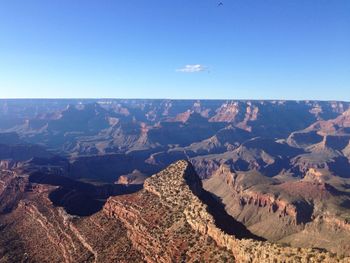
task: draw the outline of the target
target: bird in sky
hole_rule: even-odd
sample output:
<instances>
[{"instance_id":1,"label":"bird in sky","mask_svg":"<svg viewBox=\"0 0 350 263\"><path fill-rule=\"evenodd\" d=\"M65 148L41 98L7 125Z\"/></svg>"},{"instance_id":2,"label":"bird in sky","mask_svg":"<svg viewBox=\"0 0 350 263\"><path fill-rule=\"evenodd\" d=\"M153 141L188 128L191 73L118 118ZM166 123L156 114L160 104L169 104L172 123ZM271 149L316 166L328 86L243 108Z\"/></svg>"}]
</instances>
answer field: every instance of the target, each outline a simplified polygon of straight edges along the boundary
<instances>
[{"instance_id":1,"label":"bird in sky","mask_svg":"<svg viewBox=\"0 0 350 263\"><path fill-rule=\"evenodd\" d=\"M218 7L223 6L223 2L219 2L218 5Z\"/></svg>"}]
</instances>

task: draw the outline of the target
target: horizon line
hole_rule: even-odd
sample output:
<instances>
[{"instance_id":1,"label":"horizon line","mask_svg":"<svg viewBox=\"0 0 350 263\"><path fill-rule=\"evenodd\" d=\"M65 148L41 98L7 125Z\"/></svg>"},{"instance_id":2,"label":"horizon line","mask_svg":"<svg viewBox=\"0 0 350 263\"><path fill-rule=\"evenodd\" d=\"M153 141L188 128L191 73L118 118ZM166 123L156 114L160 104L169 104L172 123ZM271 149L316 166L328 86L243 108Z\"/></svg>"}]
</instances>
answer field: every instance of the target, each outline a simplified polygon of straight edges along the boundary
<instances>
[{"instance_id":1,"label":"horizon line","mask_svg":"<svg viewBox=\"0 0 350 263\"><path fill-rule=\"evenodd\" d=\"M77 97L55 98L34 98L36 97L31 98L27 97L29 98L0 98L0 101L9 100L160 100L183 101L287 101L298 102L302 101L307 102L305 101L324 102L341 102L350 103L350 100L327 99L283 99L279 98L273 99L268 98L266 99L258 99L254 98L250 99L242 98L220 98L216 99L216 98L212 99L208 98L185 98L181 99L177 98L130 98L132 97L126 98L122 98L114 97L116 98L92 97L88 98L80 97L82 98Z\"/></svg>"}]
</instances>

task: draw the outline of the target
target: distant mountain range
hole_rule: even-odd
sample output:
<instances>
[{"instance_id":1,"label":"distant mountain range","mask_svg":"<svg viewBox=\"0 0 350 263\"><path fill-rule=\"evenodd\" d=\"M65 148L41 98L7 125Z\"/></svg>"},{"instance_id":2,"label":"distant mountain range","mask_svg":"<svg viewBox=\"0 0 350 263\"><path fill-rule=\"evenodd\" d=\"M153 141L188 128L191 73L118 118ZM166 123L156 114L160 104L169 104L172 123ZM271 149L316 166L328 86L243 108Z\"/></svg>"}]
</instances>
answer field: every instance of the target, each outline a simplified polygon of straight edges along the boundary
<instances>
[{"instance_id":1,"label":"distant mountain range","mask_svg":"<svg viewBox=\"0 0 350 263\"><path fill-rule=\"evenodd\" d=\"M69 218L78 216L84 218L72 227L86 229L88 217L97 224L107 221L112 227L113 218L118 217L117 223L124 226L118 230L138 235L123 214L134 210L122 212L121 203L135 201L146 206L149 201L156 206L156 199L148 197L151 188L138 192L147 178L181 159L189 161L194 173L202 180L206 197L202 200L208 207L209 213L222 206L225 215L232 219L233 225L223 228L224 233L239 237L280 243L294 247L315 247L325 249L342 257L349 256L350 246L350 102L304 101L270 101L170 100L127 100L123 99L69 100L0 100L0 234L10 237L25 235L22 246L27 246L25 239L35 238L30 234L24 234L19 229L28 223L16 214L26 204L33 209L47 209L55 213L69 213ZM133 257L156 263L137 241L130 239ZM238 259L243 256L229 250L221 255L227 259L231 257ZM98 248L80 241L91 252L102 253ZM168 251L163 260L173 256L180 260L181 256ZM7 227L9 220L21 222L17 227ZM208 244L215 252L221 241L215 240L215 246ZM10 241L0 237L0 247ZM237 232L238 223L247 232ZM102 216L102 210L108 214L108 220ZM10 255L4 250L0 250L0 255ZM53 226L52 238L58 230ZM147 249L154 249L149 241ZM68 247L64 253L71 256ZM127 193L135 197L123 197ZM152 210L156 219L157 210ZM325 254L327 258L333 255ZM197 257L189 256L191 260Z\"/></svg>"}]
</instances>

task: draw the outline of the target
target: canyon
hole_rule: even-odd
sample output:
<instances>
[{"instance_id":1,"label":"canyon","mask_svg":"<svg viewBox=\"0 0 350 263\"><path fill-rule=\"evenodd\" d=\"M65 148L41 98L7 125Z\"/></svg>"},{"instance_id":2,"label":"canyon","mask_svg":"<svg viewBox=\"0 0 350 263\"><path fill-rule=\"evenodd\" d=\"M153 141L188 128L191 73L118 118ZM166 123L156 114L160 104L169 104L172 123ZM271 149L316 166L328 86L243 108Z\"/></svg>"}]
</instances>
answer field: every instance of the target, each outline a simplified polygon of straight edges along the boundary
<instances>
[{"instance_id":1,"label":"canyon","mask_svg":"<svg viewBox=\"0 0 350 263\"><path fill-rule=\"evenodd\" d=\"M213 197L204 190L200 179L188 161L178 161L159 173L145 180L144 189L132 194L109 197L102 210L90 216L81 217L69 215L63 208L53 206L48 196L53 186L30 183L27 176L11 175L17 179L5 189L9 190L16 185L17 191L12 193L11 200L16 200L17 204L0 200L8 205L6 213L1 216L0 256L2 262L116 262L258 262L350 262L348 258L341 257L318 249L294 248L263 241L245 231L236 232L240 227L231 229L229 235L226 228L233 225L224 226L217 221L225 217L224 210L211 209L204 203ZM1 175L3 180L10 175ZM1 197L5 196L2 190Z\"/></svg>"},{"instance_id":2,"label":"canyon","mask_svg":"<svg viewBox=\"0 0 350 263\"><path fill-rule=\"evenodd\" d=\"M246 262L349 262L350 239L350 106L348 102L298 101L136 100L77 100L0 100L0 262Z\"/></svg>"}]
</instances>

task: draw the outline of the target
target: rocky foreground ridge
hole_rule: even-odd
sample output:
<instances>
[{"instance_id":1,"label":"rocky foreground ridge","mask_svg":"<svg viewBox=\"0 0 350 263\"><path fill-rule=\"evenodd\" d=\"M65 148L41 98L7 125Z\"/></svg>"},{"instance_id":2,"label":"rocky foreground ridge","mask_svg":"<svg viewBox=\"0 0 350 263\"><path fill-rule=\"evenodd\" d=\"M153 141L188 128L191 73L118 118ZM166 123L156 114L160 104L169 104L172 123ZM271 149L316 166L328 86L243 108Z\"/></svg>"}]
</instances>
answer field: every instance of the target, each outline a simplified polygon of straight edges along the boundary
<instances>
[{"instance_id":1,"label":"rocky foreground ridge","mask_svg":"<svg viewBox=\"0 0 350 263\"><path fill-rule=\"evenodd\" d=\"M111 197L103 209L110 217L117 218L123 222L132 243L145 257L147 262L170 262L176 258L176 251L183 256L184 262L195 262L196 257L193 250L198 244L189 247L186 243L188 239L186 235L190 232L200 236L200 239L213 240L215 245L223 249L221 257L226 257L227 250L233 257L229 260L239 262L350 262L348 258L340 259L337 255L314 249L293 248L251 239L239 239L232 235L227 234L218 227L213 216L208 211L208 207L200 199L204 191L200 180L189 163L185 161L178 161L159 173L153 176L145 181L144 190L127 198L123 197ZM171 232L188 226L190 227L187 233L183 233L182 237L178 236L186 249L181 252L181 246L175 244ZM146 216L144 209L148 210L149 215L158 214L152 222ZM150 205L146 207L141 207L141 200L152 200ZM213 258L213 250L205 261L220 262ZM164 219L170 220L165 226Z\"/></svg>"},{"instance_id":2,"label":"rocky foreground ridge","mask_svg":"<svg viewBox=\"0 0 350 263\"><path fill-rule=\"evenodd\" d=\"M58 187L32 182L27 175L14 172L1 172L0 179L0 262L145 262L275 262L350 262L349 258L344 258L332 253L317 249L293 248L258 240L259 239L221 211L210 206L215 199L204 190L200 179L188 161L178 161L159 173L147 179L143 190L130 194L110 197L100 211L89 216L80 217L70 215L61 207L55 207L48 196ZM74 195L73 191L68 195Z\"/></svg>"}]
</instances>

